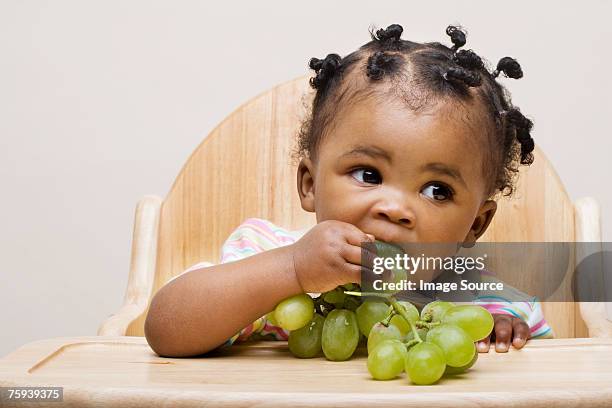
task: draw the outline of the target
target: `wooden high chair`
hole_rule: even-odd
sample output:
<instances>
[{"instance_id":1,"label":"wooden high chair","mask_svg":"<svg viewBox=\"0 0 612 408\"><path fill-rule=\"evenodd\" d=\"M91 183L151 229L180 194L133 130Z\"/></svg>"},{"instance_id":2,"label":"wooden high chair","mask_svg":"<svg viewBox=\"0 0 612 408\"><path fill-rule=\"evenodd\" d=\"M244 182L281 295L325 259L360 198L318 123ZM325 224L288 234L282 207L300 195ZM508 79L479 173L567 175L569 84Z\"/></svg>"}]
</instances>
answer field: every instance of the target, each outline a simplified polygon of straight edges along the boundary
<instances>
[{"instance_id":1,"label":"wooden high chair","mask_svg":"<svg viewBox=\"0 0 612 408\"><path fill-rule=\"evenodd\" d=\"M156 196L145 196L136 207L129 278L123 306L101 325L97 335L144 336L144 322L150 300L160 287L191 265L203 261L218 262L221 245L233 230L248 217L265 218L288 229L299 229L316 224L315 216L301 209L296 188L296 168L291 158L291 151L305 111L305 102L313 95L306 76L274 87L243 105L230 115L196 148L176 179L165 200ZM572 202L551 164L540 149L536 147L534 165L522 167L515 199L499 199L497 212L491 225L480 241L564 242L601 241L599 206L593 198L585 198ZM545 316L558 338L569 337L612 336L612 323L606 319L604 304L582 304L566 302L546 302L543 306ZM565 282L561 290L569 290L569 282ZM578 254L579 260L589 254Z\"/></svg>"}]
</instances>

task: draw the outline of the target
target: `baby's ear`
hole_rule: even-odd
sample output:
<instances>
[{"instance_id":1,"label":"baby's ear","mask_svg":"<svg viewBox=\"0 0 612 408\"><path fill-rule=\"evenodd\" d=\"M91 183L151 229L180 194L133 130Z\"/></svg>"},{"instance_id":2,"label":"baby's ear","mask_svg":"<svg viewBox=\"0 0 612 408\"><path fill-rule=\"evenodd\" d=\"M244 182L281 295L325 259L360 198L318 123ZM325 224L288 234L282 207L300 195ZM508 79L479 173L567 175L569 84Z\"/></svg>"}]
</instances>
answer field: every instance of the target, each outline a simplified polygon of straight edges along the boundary
<instances>
[{"instance_id":1,"label":"baby's ear","mask_svg":"<svg viewBox=\"0 0 612 408\"><path fill-rule=\"evenodd\" d=\"M314 197L315 199L314 172L314 167L311 160L308 158L302 158L298 166L297 173L297 188L302 208L306 211L311 212L315 212Z\"/></svg>"},{"instance_id":2,"label":"baby's ear","mask_svg":"<svg viewBox=\"0 0 612 408\"><path fill-rule=\"evenodd\" d=\"M464 240L464 246L467 248L471 247L475 243L478 238L484 234L491 222L497 209L497 205L495 201L491 200L486 200L482 205L476 218L473 223L471 228L468 234Z\"/></svg>"}]
</instances>

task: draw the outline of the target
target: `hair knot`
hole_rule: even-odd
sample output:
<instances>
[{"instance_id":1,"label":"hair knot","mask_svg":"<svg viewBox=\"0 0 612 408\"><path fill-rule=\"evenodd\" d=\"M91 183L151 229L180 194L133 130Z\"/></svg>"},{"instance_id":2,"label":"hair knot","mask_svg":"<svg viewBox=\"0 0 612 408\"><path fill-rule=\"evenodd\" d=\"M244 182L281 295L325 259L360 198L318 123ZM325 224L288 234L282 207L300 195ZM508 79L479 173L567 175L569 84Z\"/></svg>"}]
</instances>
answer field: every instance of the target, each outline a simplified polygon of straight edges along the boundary
<instances>
[{"instance_id":1,"label":"hair knot","mask_svg":"<svg viewBox=\"0 0 612 408\"><path fill-rule=\"evenodd\" d=\"M377 51L368 58L366 66L366 75L373 80L377 80L381 79L383 75L387 72L391 71L398 65L397 56L386 53L385 52Z\"/></svg>"},{"instance_id":2,"label":"hair knot","mask_svg":"<svg viewBox=\"0 0 612 408\"><path fill-rule=\"evenodd\" d=\"M513 58L509 57L503 57L498 63L496 68L492 75L496 79L501 72L503 72L507 78L508 77L515 79L519 79L523 76L523 72L521 67L519 63Z\"/></svg>"},{"instance_id":3,"label":"hair knot","mask_svg":"<svg viewBox=\"0 0 612 408\"><path fill-rule=\"evenodd\" d=\"M504 115L506 118L509 124L513 125L517 129L524 129L530 132L533 126L533 122L522 114L519 109L513 107L512 109L505 111Z\"/></svg>"},{"instance_id":4,"label":"hair knot","mask_svg":"<svg viewBox=\"0 0 612 408\"><path fill-rule=\"evenodd\" d=\"M516 108L513 108L503 113L510 125L514 127L516 138L521 146L521 156L520 163L526 165L530 165L533 161L533 156L531 153L535 147L534 141L530 133L533 126L533 122L527 118Z\"/></svg>"},{"instance_id":5,"label":"hair knot","mask_svg":"<svg viewBox=\"0 0 612 408\"><path fill-rule=\"evenodd\" d=\"M462 68L451 67L443 74L443 78L448 81L452 83L457 83L462 84L469 87L475 87L481 85L481 78L480 74L476 72L472 72Z\"/></svg>"},{"instance_id":6,"label":"hair knot","mask_svg":"<svg viewBox=\"0 0 612 408\"><path fill-rule=\"evenodd\" d=\"M340 67L341 63L341 57L337 54L328 54L324 59L312 58L309 62L309 67L315 71L316 75L310 79L310 85L315 89L319 89L325 86L332 77L333 77Z\"/></svg>"},{"instance_id":7,"label":"hair knot","mask_svg":"<svg viewBox=\"0 0 612 408\"><path fill-rule=\"evenodd\" d=\"M466 33L459 27L450 25L446 29L446 34L450 37L453 44L452 50L455 51L461 47L466 44Z\"/></svg>"},{"instance_id":8,"label":"hair knot","mask_svg":"<svg viewBox=\"0 0 612 408\"><path fill-rule=\"evenodd\" d=\"M374 35L372 35L373 39L383 42L388 40L392 40L395 42L399 41L404 28L398 24L392 24L385 29L378 29Z\"/></svg>"},{"instance_id":9,"label":"hair knot","mask_svg":"<svg viewBox=\"0 0 612 408\"><path fill-rule=\"evenodd\" d=\"M484 69L484 64L482 60L474 51L470 50L460 50L453 55L453 61L462 67L467 69L474 70Z\"/></svg>"}]
</instances>

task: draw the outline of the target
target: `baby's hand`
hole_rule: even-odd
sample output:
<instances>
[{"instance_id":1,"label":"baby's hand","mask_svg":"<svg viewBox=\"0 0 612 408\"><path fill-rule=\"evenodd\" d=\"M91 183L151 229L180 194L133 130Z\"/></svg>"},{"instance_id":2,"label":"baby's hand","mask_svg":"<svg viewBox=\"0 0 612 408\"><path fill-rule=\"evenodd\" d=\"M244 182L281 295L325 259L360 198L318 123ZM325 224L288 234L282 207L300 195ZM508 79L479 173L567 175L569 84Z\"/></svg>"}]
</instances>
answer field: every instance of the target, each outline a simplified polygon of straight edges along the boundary
<instances>
[{"instance_id":1,"label":"baby's hand","mask_svg":"<svg viewBox=\"0 0 612 408\"><path fill-rule=\"evenodd\" d=\"M494 320L494 328L491 335L477 343L478 352L488 352L492 336L495 340L495 350L498 352L508 352L510 343L517 349L522 348L530 337L530 328L523 320L514 316L503 314L493 314Z\"/></svg>"},{"instance_id":2,"label":"baby's hand","mask_svg":"<svg viewBox=\"0 0 612 408\"><path fill-rule=\"evenodd\" d=\"M328 220L317 224L300 239L292 245L294 271L303 292L325 292L331 290L340 285L351 283L361 283L361 242L374 242L374 237L363 232L354 225L340 221Z\"/></svg>"}]
</instances>

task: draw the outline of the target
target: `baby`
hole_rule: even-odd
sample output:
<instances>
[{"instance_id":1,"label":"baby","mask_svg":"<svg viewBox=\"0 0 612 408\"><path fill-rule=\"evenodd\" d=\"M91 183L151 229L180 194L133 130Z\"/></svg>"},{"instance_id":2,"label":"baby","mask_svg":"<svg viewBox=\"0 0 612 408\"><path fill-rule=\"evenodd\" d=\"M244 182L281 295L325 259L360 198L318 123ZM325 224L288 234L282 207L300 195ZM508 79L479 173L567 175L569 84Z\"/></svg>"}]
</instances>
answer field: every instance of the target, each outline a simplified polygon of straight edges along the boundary
<instances>
[{"instance_id":1,"label":"baby","mask_svg":"<svg viewBox=\"0 0 612 408\"><path fill-rule=\"evenodd\" d=\"M465 31L452 25L447 28L453 47L437 43L417 43L401 39L402 27L395 24L372 33L372 40L343 58L336 54L310 59L310 66L316 73L310 83L316 91L310 114L299 133L296 153L298 160L297 189L303 210L316 213L317 224L309 230L289 231L262 219L248 219L234 231L223 246L221 264L198 263L167 283L154 295L145 323L145 335L152 349L160 355L176 357L198 355L234 341L264 336L285 340L289 334L265 317L281 300L302 292L325 292L345 283L360 282L362 243L377 240L389 242L457 242L470 246L483 235L496 212L496 195L511 196L518 166L532 164L534 143L530 135L532 123L512 105L504 87L496 80L501 73L510 78L521 78L521 66L511 57L502 58L492 73L472 50L459 50L466 43ZM504 353L511 347L522 348L529 338L552 336L538 303L483 303L493 313L495 350ZM489 351L490 337L477 343L479 352Z\"/></svg>"}]
</instances>

